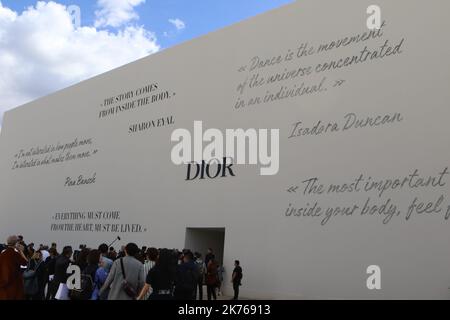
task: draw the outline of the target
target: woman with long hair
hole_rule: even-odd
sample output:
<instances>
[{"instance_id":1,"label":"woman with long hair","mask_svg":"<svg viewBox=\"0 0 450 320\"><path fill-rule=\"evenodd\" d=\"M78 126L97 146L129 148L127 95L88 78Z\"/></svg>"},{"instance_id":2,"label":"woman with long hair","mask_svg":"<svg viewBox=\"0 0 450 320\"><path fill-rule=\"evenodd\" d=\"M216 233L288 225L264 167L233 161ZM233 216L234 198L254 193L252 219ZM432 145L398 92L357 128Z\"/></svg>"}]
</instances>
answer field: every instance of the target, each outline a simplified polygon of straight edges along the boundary
<instances>
[{"instance_id":1,"label":"woman with long hair","mask_svg":"<svg viewBox=\"0 0 450 320\"><path fill-rule=\"evenodd\" d=\"M175 266L173 262L173 256L172 251L165 249L160 249L154 267L150 269L148 273L146 278L146 282L138 297L138 300L143 300L151 288L152 292L148 298L150 300L172 300L172 290L174 281L175 271Z\"/></svg>"},{"instance_id":2,"label":"woman with long hair","mask_svg":"<svg viewBox=\"0 0 450 320\"><path fill-rule=\"evenodd\" d=\"M208 263L207 268L206 278L207 292L207 296L210 301L212 297L215 300L217 300L216 291L216 289L219 285L219 281L218 268L219 266L216 260L214 255L212 255L211 258Z\"/></svg>"}]
</instances>

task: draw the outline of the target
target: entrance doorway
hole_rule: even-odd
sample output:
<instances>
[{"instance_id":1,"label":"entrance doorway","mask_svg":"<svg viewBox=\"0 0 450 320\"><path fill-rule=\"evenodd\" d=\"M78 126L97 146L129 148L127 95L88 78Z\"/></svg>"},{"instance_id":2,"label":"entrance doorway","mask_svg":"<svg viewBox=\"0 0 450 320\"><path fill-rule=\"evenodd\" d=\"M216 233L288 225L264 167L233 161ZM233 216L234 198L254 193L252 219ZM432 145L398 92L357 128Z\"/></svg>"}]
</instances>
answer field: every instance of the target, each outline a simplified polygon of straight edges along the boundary
<instances>
[{"instance_id":1,"label":"entrance doorway","mask_svg":"<svg viewBox=\"0 0 450 320\"><path fill-rule=\"evenodd\" d=\"M216 259L220 265L223 265L224 246L225 236L225 228L186 228L185 248L193 251L191 252L198 252L202 254L203 261L207 252L208 248L212 248L214 254Z\"/></svg>"}]
</instances>

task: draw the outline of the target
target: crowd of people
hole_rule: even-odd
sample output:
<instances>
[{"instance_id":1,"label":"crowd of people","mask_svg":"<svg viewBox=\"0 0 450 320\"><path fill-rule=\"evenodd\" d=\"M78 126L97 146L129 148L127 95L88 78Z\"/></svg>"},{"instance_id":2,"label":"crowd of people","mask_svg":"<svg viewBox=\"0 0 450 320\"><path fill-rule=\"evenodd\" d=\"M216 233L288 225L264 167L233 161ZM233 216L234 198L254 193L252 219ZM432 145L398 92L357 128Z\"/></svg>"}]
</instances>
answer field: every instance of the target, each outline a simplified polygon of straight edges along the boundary
<instances>
[{"instance_id":1,"label":"crowd of people","mask_svg":"<svg viewBox=\"0 0 450 320\"><path fill-rule=\"evenodd\" d=\"M218 262L211 247L202 259L201 253L186 249L182 250L148 247L139 248L135 243L129 243L118 252L104 243L94 249L81 245L74 252L71 246L65 246L60 253L55 242L50 247L42 244L36 249L33 243L26 244L22 236L9 236L6 244L0 244L0 300L164 300L203 300L203 289L205 285L207 300L216 300L221 291L224 269ZM240 262L236 259L231 279L233 286L235 300L239 299L239 290L243 276ZM74 270L81 271L78 279Z\"/></svg>"}]
</instances>

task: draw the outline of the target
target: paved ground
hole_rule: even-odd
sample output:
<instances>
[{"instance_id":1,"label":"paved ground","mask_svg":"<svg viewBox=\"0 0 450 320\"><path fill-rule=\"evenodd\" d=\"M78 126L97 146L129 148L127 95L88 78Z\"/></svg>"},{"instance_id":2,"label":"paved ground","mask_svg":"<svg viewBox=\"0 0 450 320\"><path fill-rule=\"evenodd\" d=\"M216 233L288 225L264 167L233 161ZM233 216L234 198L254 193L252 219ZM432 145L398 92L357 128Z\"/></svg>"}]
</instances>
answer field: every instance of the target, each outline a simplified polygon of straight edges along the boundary
<instances>
[{"instance_id":1,"label":"paved ground","mask_svg":"<svg viewBox=\"0 0 450 320\"><path fill-rule=\"evenodd\" d=\"M224 295L217 295L217 300L224 301L233 299L232 298L232 296ZM205 300L207 299L206 290L204 293L204 298ZM241 300L247 300L249 299L243 298L238 299Z\"/></svg>"}]
</instances>

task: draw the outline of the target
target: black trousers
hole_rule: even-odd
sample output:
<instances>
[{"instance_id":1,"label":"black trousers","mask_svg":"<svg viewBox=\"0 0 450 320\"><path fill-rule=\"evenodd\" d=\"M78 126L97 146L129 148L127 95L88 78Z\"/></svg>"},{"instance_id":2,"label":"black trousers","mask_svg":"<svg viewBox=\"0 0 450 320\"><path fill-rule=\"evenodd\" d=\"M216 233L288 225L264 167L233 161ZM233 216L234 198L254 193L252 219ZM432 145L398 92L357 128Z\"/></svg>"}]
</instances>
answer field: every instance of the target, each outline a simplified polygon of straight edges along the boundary
<instances>
[{"instance_id":1,"label":"black trousers","mask_svg":"<svg viewBox=\"0 0 450 320\"><path fill-rule=\"evenodd\" d=\"M216 293L216 289L215 291L216 286L213 286L207 285L207 294L208 300L211 300L212 297L214 300L217 300Z\"/></svg>"},{"instance_id":2,"label":"black trousers","mask_svg":"<svg viewBox=\"0 0 450 320\"><path fill-rule=\"evenodd\" d=\"M183 290L175 288L174 297L177 300L195 300L195 295L193 291L194 290Z\"/></svg>"},{"instance_id":3,"label":"black trousers","mask_svg":"<svg viewBox=\"0 0 450 320\"><path fill-rule=\"evenodd\" d=\"M199 296L198 300L203 300L203 279L200 279L198 282L198 292Z\"/></svg>"},{"instance_id":4,"label":"black trousers","mask_svg":"<svg viewBox=\"0 0 450 320\"><path fill-rule=\"evenodd\" d=\"M59 287L59 283L57 283L53 280L48 282L48 287L47 291L46 300L54 300L54 298L56 294Z\"/></svg>"},{"instance_id":5,"label":"black trousers","mask_svg":"<svg viewBox=\"0 0 450 320\"><path fill-rule=\"evenodd\" d=\"M234 294L234 298L232 299L237 300L238 300L239 292L239 288L240 284L237 282L238 283L234 282L233 285Z\"/></svg>"}]
</instances>

